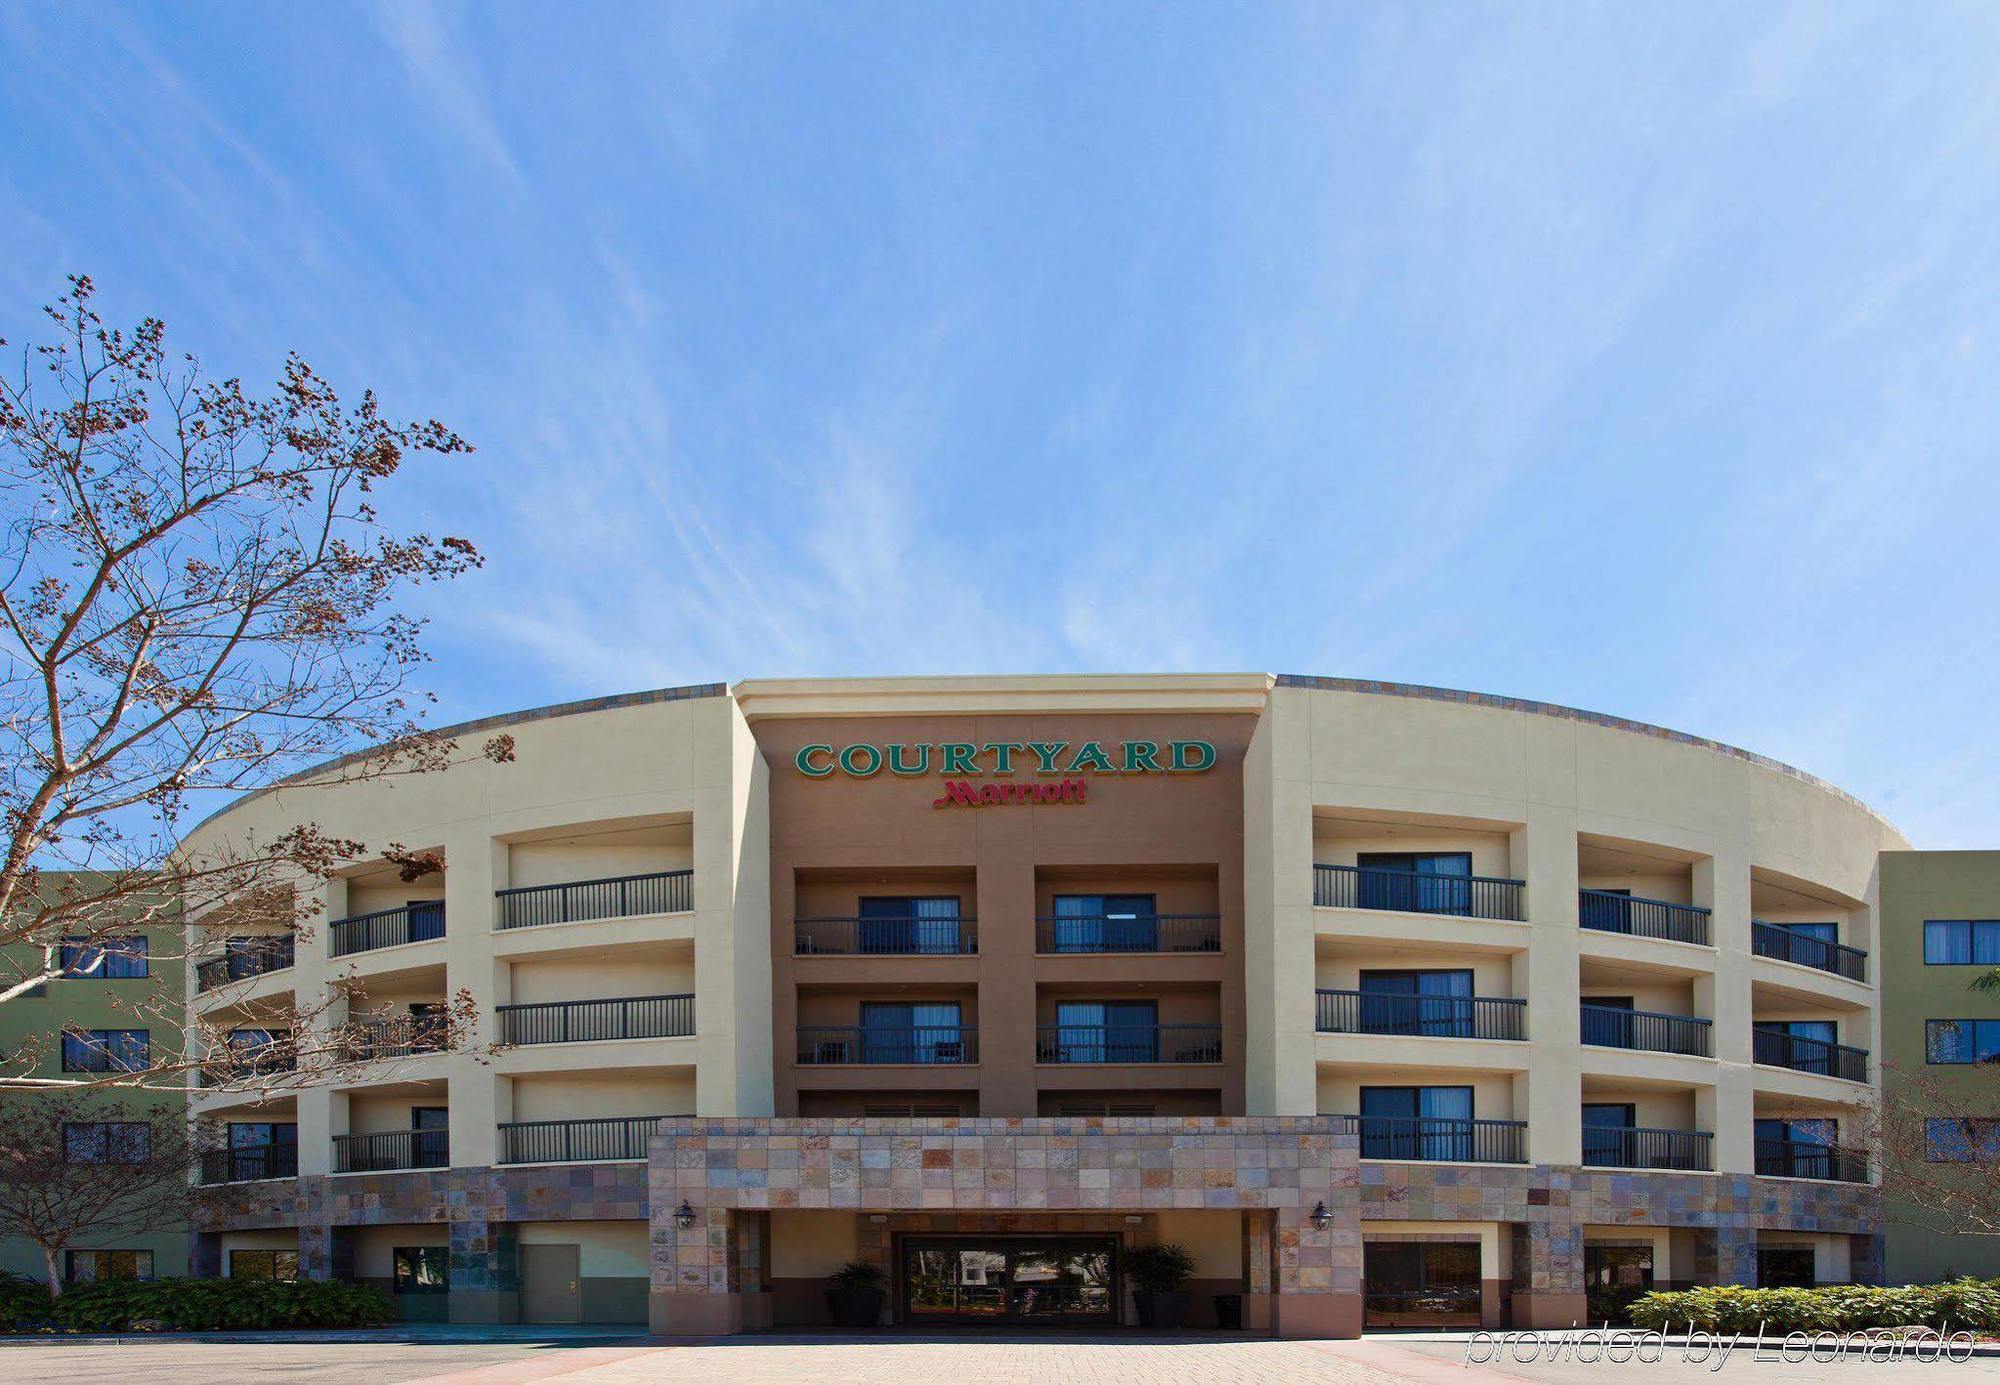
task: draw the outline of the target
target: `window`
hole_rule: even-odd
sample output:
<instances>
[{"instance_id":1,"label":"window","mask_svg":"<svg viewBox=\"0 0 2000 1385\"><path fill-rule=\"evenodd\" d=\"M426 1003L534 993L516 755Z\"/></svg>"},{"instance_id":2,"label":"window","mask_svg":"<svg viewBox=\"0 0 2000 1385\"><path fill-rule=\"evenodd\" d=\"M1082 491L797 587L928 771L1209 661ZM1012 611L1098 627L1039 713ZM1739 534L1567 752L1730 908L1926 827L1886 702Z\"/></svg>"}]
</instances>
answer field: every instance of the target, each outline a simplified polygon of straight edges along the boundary
<instances>
[{"instance_id":1,"label":"window","mask_svg":"<svg viewBox=\"0 0 2000 1385\"><path fill-rule=\"evenodd\" d=\"M1930 1064L1957 1065L2000 1061L2000 1019L1943 1019L1925 1021L1926 1062Z\"/></svg>"},{"instance_id":2,"label":"window","mask_svg":"<svg viewBox=\"0 0 2000 1385\"><path fill-rule=\"evenodd\" d=\"M1358 977L1360 1026L1363 1033L1471 1037L1473 1033L1473 971L1467 970L1363 970Z\"/></svg>"},{"instance_id":3,"label":"window","mask_svg":"<svg viewBox=\"0 0 2000 1385\"><path fill-rule=\"evenodd\" d=\"M1065 1117L1150 1117L1156 1114L1156 1108L1153 1104L1131 1103L1113 1103L1082 1101L1065 1101L1060 1104L1060 1114Z\"/></svg>"},{"instance_id":4,"label":"window","mask_svg":"<svg viewBox=\"0 0 2000 1385\"><path fill-rule=\"evenodd\" d=\"M1471 913L1471 856L1469 852L1446 853L1358 853L1358 903L1363 908L1466 915Z\"/></svg>"},{"instance_id":5,"label":"window","mask_svg":"<svg viewBox=\"0 0 2000 1385\"><path fill-rule=\"evenodd\" d=\"M62 1035L62 1070L66 1072L144 1071L150 1064L149 1030L143 1029L68 1031Z\"/></svg>"},{"instance_id":6,"label":"window","mask_svg":"<svg viewBox=\"0 0 2000 1385\"><path fill-rule=\"evenodd\" d=\"M1758 1118L1753 1123L1754 1161L1757 1175L1827 1179L1846 1169L1846 1160L1837 1152L1838 1126L1836 1120L1820 1118L1783 1119L1777 1118Z\"/></svg>"},{"instance_id":7,"label":"window","mask_svg":"<svg viewBox=\"0 0 2000 1385\"><path fill-rule=\"evenodd\" d=\"M80 937L64 938L60 948L60 964L66 976L111 979L146 978L149 974L149 939L143 935L106 937L94 940Z\"/></svg>"},{"instance_id":8,"label":"window","mask_svg":"<svg viewBox=\"0 0 2000 1385\"><path fill-rule=\"evenodd\" d=\"M870 1063L961 1063L966 1058L960 1006L957 1002L925 1003L865 1002L860 1006L862 1061Z\"/></svg>"},{"instance_id":9,"label":"window","mask_svg":"<svg viewBox=\"0 0 2000 1385\"><path fill-rule=\"evenodd\" d=\"M418 1106L411 1109L412 1141L412 1166L421 1168L434 1167L447 1167L449 1163L449 1132L448 1107Z\"/></svg>"},{"instance_id":10,"label":"window","mask_svg":"<svg viewBox=\"0 0 2000 1385\"><path fill-rule=\"evenodd\" d=\"M1927 965L2000 965L2000 920L1927 920L1924 925L1924 960Z\"/></svg>"},{"instance_id":11,"label":"window","mask_svg":"<svg viewBox=\"0 0 2000 1385\"><path fill-rule=\"evenodd\" d=\"M1473 1089L1469 1086L1432 1087L1364 1087L1360 1089L1361 1156L1368 1158L1469 1161L1473 1154Z\"/></svg>"},{"instance_id":12,"label":"window","mask_svg":"<svg viewBox=\"0 0 2000 1385\"><path fill-rule=\"evenodd\" d=\"M1631 1167L1636 1165L1634 1142L1631 1132L1636 1125L1635 1105L1627 1103L1584 1103L1581 1108L1582 1130L1582 1162L1587 1165Z\"/></svg>"},{"instance_id":13,"label":"window","mask_svg":"<svg viewBox=\"0 0 2000 1385\"><path fill-rule=\"evenodd\" d=\"M2000 1118L1985 1117L1969 1118L1926 1118L1924 1125L1927 1162L1978 1163L2000 1162Z\"/></svg>"},{"instance_id":14,"label":"window","mask_svg":"<svg viewBox=\"0 0 2000 1385\"><path fill-rule=\"evenodd\" d=\"M297 1251L272 1249L236 1249L229 1252L228 1278L274 1280L284 1282L295 1282L299 1280L299 1259Z\"/></svg>"},{"instance_id":15,"label":"window","mask_svg":"<svg viewBox=\"0 0 2000 1385\"><path fill-rule=\"evenodd\" d=\"M149 1250L71 1250L66 1253L66 1281L73 1284L98 1280L129 1279L148 1280L153 1277L153 1253Z\"/></svg>"},{"instance_id":16,"label":"window","mask_svg":"<svg viewBox=\"0 0 2000 1385\"><path fill-rule=\"evenodd\" d=\"M406 900L407 915L409 922L409 938L412 942L438 939L445 936L445 902L441 899Z\"/></svg>"},{"instance_id":17,"label":"window","mask_svg":"<svg viewBox=\"0 0 2000 1385\"><path fill-rule=\"evenodd\" d=\"M446 1245L396 1247L393 1251L393 1289L397 1294L421 1294L444 1293L448 1291L448 1254Z\"/></svg>"},{"instance_id":18,"label":"window","mask_svg":"<svg viewBox=\"0 0 2000 1385\"><path fill-rule=\"evenodd\" d=\"M229 1122L226 1167L229 1180L234 1181L293 1176L297 1169L297 1127L295 1122Z\"/></svg>"},{"instance_id":19,"label":"window","mask_svg":"<svg viewBox=\"0 0 2000 1385\"><path fill-rule=\"evenodd\" d=\"M1064 1001L1057 1004L1056 1054L1052 1060L1059 1063L1154 1062L1159 1060L1158 1006L1156 1001L1118 1002Z\"/></svg>"},{"instance_id":20,"label":"window","mask_svg":"<svg viewBox=\"0 0 2000 1385\"><path fill-rule=\"evenodd\" d=\"M875 1119L930 1118L958 1118L961 1114L961 1108L956 1104L906 1104L902 1105L863 1105L864 1118Z\"/></svg>"},{"instance_id":21,"label":"window","mask_svg":"<svg viewBox=\"0 0 2000 1385\"><path fill-rule=\"evenodd\" d=\"M63 1127L66 1162L73 1164L145 1164L150 1157L151 1126L145 1122L66 1122Z\"/></svg>"},{"instance_id":22,"label":"window","mask_svg":"<svg viewBox=\"0 0 2000 1385\"><path fill-rule=\"evenodd\" d=\"M1131 952L1160 951L1158 914L1155 895L1116 895L1078 894L1054 896L1053 903L1055 913L1051 936L1051 950L1058 953Z\"/></svg>"},{"instance_id":23,"label":"window","mask_svg":"<svg viewBox=\"0 0 2000 1385\"><path fill-rule=\"evenodd\" d=\"M1773 1246L1757 1248L1757 1283L1760 1288L1813 1288L1816 1282L1814 1250L1809 1246Z\"/></svg>"},{"instance_id":24,"label":"window","mask_svg":"<svg viewBox=\"0 0 2000 1385\"><path fill-rule=\"evenodd\" d=\"M960 898L952 897L862 897L859 902L860 952L886 954L954 954L961 951Z\"/></svg>"}]
</instances>

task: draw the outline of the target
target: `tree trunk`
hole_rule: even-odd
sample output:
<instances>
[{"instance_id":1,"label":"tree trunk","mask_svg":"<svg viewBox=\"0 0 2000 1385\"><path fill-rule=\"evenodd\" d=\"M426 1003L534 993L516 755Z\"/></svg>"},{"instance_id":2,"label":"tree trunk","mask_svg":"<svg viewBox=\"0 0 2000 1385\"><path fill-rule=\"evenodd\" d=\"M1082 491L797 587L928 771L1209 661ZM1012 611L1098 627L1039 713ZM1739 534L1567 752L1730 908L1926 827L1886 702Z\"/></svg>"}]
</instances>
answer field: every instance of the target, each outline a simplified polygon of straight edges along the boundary
<instances>
[{"instance_id":1,"label":"tree trunk","mask_svg":"<svg viewBox=\"0 0 2000 1385\"><path fill-rule=\"evenodd\" d=\"M51 1301L57 1299L62 1290L59 1268L59 1252L54 1246L43 1246L43 1251L48 1281L48 1293Z\"/></svg>"}]
</instances>

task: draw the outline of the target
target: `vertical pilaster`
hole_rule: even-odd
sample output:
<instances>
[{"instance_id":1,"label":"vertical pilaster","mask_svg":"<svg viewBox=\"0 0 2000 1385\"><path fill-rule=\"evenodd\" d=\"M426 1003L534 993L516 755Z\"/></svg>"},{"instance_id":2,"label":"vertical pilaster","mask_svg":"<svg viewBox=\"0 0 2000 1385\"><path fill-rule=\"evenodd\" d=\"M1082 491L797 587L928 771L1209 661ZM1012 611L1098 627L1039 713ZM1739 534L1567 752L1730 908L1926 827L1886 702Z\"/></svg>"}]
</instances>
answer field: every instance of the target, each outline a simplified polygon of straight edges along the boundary
<instances>
[{"instance_id":1,"label":"vertical pilaster","mask_svg":"<svg viewBox=\"0 0 2000 1385\"><path fill-rule=\"evenodd\" d=\"M1717 1227L1697 1232L1695 1270L1698 1283L1705 1285L1732 1285L1755 1286L1757 1234L1746 1218L1735 1214L1725 1214Z\"/></svg>"},{"instance_id":2,"label":"vertical pilaster","mask_svg":"<svg viewBox=\"0 0 2000 1385\"><path fill-rule=\"evenodd\" d=\"M465 1208L471 1215L456 1217L448 1223L448 1264L449 1320L455 1323L511 1323L519 1320L518 1242L512 1225L492 1222L479 1214L484 1208Z\"/></svg>"},{"instance_id":3,"label":"vertical pilaster","mask_svg":"<svg viewBox=\"0 0 2000 1385\"><path fill-rule=\"evenodd\" d=\"M977 915L980 921L978 1007L980 1063L980 1116L1025 1117L1037 1115L1036 1032L1037 1011L1035 941L1036 882L1031 854L1024 852L983 853L976 882Z\"/></svg>"},{"instance_id":4,"label":"vertical pilaster","mask_svg":"<svg viewBox=\"0 0 2000 1385\"><path fill-rule=\"evenodd\" d=\"M1246 750L1244 765L1244 933L1246 1040L1246 1114L1311 1116L1318 1111L1314 1029L1315 919L1313 907L1313 808L1310 700L1303 695L1275 688Z\"/></svg>"},{"instance_id":5,"label":"vertical pilaster","mask_svg":"<svg viewBox=\"0 0 2000 1385\"><path fill-rule=\"evenodd\" d=\"M771 908L768 767L732 699L716 699L702 712L694 742L696 759L693 820L696 1044L696 1110L703 1115L769 1115L774 1102L771 941Z\"/></svg>"},{"instance_id":6,"label":"vertical pilaster","mask_svg":"<svg viewBox=\"0 0 2000 1385\"><path fill-rule=\"evenodd\" d=\"M1715 1132L1715 1168L1722 1173L1754 1172L1752 1036L1750 859L1747 846L1732 839L1717 842L1714 855L1695 863L1692 874L1693 901L1709 909L1716 970L1713 977L1699 979L1695 986L1695 1007L1712 1017L1715 1054L1721 1066L1713 1093L1697 1092L1697 1117L1714 1122L1701 1127Z\"/></svg>"},{"instance_id":7,"label":"vertical pilaster","mask_svg":"<svg viewBox=\"0 0 2000 1385\"><path fill-rule=\"evenodd\" d=\"M304 1015L305 1045L309 1051L325 1052L331 1030L347 1022L347 1001L330 993L329 983L334 967L329 955L331 922L347 913L347 886L344 878L321 882L312 892L307 914L307 933L295 939L293 977L299 1015ZM346 1132L346 1100L323 1084L300 1089L295 1096L299 1175L326 1175L331 1169L333 1135Z\"/></svg>"},{"instance_id":8,"label":"vertical pilaster","mask_svg":"<svg viewBox=\"0 0 2000 1385\"><path fill-rule=\"evenodd\" d=\"M1516 875L1525 879L1531 944L1524 966L1517 960L1517 986L1525 968L1531 1050L1525 1110L1517 1105L1514 1118L1527 1120L1528 1161L1538 1164L1575 1165L1581 1152L1581 1091L1578 1006L1579 968L1577 829L1574 810L1564 806L1529 803L1526 824L1510 834L1510 863Z\"/></svg>"},{"instance_id":9,"label":"vertical pilaster","mask_svg":"<svg viewBox=\"0 0 2000 1385\"><path fill-rule=\"evenodd\" d=\"M1582 1223L1571 1216L1568 1206L1549 1205L1544 1216L1516 1226L1513 1236L1513 1327L1539 1330L1580 1326L1588 1320L1583 1265L1584 1240Z\"/></svg>"},{"instance_id":10,"label":"vertical pilaster","mask_svg":"<svg viewBox=\"0 0 2000 1385\"><path fill-rule=\"evenodd\" d=\"M320 1281L352 1281L354 1277L354 1237L352 1228L332 1225L320 1220L302 1217L298 1227L300 1272L305 1279Z\"/></svg>"},{"instance_id":11,"label":"vertical pilaster","mask_svg":"<svg viewBox=\"0 0 2000 1385\"><path fill-rule=\"evenodd\" d=\"M495 1101L501 1081L472 1052L497 1040L496 989L505 964L492 959L492 937L496 912L495 891L507 885L508 847L481 828L450 837L444 842L446 909L446 998L469 992L476 1004L465 1054L450 1056L442 1062L447 1077L450 1163L455 1167L487 1167L496 1163L499 1112Z\"/></svg>"}]
</instances>

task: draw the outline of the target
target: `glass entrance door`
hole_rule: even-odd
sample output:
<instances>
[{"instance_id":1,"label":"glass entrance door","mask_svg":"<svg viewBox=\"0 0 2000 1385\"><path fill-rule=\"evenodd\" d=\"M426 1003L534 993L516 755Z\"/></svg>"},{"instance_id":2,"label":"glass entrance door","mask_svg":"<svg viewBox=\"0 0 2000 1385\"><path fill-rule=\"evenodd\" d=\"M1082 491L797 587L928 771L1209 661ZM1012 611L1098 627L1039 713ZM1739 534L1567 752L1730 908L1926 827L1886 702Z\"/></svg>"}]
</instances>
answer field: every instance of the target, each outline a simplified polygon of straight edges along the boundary
<instances>
[{"instance_id":1,"label":"glass entrance door","mask_svg":"<svg viewBox=\"0 0 2000 1385\"><path fill-rule=\"evenodd\" d=\"M980 1238L911 1236L902 1241L902 1282L905 1322L1080 1323L1116 1321L1115 1240L1110 1237L1044 1237Z\"/></svg>"}]
</instances>

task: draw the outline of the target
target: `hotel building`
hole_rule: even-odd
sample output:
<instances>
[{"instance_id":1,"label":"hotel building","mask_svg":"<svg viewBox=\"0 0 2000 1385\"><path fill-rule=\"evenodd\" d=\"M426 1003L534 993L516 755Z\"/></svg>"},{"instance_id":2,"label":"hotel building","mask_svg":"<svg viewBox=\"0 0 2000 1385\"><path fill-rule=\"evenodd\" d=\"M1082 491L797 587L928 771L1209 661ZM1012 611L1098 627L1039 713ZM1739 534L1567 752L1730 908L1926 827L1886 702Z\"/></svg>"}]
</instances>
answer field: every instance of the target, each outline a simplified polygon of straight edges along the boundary
<instances>
[{"instance_id":1,"label":"hotel building","mask_svg":"<svg viewBox=\"0 0 2000 1385\"><path fill-rule=\"evenodd\" d=\"M295 1002L353 976L366 1018L397 1019L467 994L480 1017L469 1052L398 1043L338 1082L258 1105L220 1091L192 1103L232 1132L202 1195L190 1251L198 1273L228 1273L239 1255L391 1287L407 1315L470 1321L647 1321L665 1332L824 1322L826 1276L857 1258L888 1276L886 1322L1130 1322L1121 1258L1134 1245L1174 1241L1195 1255L1195 1324L1240 1294L1248 1328L1291 1336L1352 1335L1371 1323L1566 1325L1644 1285L1879 1281L1884 1227L1875 1170L1840 1146L1869 1120L1879 1039L1877 855L1906 843L1862 803L1790 767L1696 737L1564 707L1387 683L1239 674L752 681L643 693L496 717L459 730L516 737L517 762L348 786L264 791L204 823L196 840L271 832L307 817L336 835L442 853L443 874L406 886L390 866L359 865L326 887L317 925L288 949L244 939L189 977L190 1005L233 1008L247 1028L282 1031Z\"/></svg>"}]
</instances>

